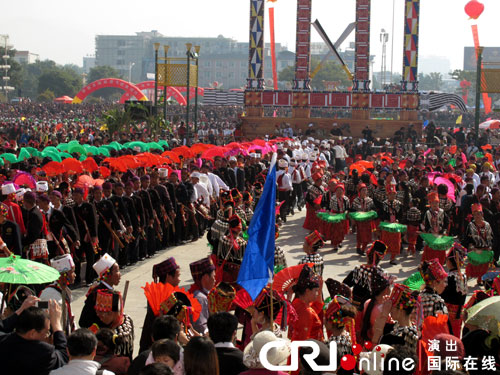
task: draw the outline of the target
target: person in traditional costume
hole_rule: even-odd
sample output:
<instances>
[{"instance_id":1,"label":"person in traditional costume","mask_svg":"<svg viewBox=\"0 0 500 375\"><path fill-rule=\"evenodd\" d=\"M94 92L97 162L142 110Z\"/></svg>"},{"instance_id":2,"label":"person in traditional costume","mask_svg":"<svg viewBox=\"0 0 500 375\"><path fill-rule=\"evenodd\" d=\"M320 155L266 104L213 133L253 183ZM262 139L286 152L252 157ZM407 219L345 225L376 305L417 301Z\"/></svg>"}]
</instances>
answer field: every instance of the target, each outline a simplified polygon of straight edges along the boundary
<instances>
[{"instance_id":1,"label":"person in traditional costume","mask_svg":"<svg viewBox=\"0 0 500 375\"><path fill-rule=\"evenodd\" d=\"M336 223L332 223L326 226L327 231L325 234L326 238L331 240L332 245L334 251L337 251L349 230L349 221L346 219ZM344 195L345 191L344 184L340 183L336 185L335 191L335 195L331 198L329 207L331 212L335 214L345 214L350 208L350 204L349 199Z\"/></svg>"},{"instance_id":2,"label":"person in traditional costume","mask_svg":"<svg viewBox=\"0 0 500 375\"><path fill-rule=\"evenodd\" d=\"M351 333L347 328L347 324L353 320L356 314L356 308L347 301L343 300L334 295L331 302L327 305L325 315L325 324L328 334L328 342L335 342L337 346L337 352L340 357L349 354L353 355L352 348L353 342L356 338L355 335L351 337Z\"/></svg>"},{"instance_id":3,"label":"person in traditional costume","mask_svg":"<svg viewBox=\"0 0 500 375\"><path fill-rule=\"evenodd\" d=\"M95 310L99 318L100 324L95 323L89 328L95 333L101 328L111 328L116 336L115 341L115 355L128 357L132 360L134 341L134 326L131 317L123 313L123 300L120 292L100 289L96 294L97 295L96 299Z\"/></svg>"},{"instance_id":4,"label":"person in traditional costume","mask_svg":"<svg viewBox=\"0 0 500 375\"><path fill-rule=\"evenodd\" d=\"M62 312L61 319L61 325L65 334L68 335L73 332L76 328L74 320L74 315L72 314L71 303L72 300L71 291L68 286L73 284L76 276L75 271L75 264L71 255L69 254L53 257L50 261L52 267L59 271L60 275L59 279L47 286L41 293L39 297L41 301L46 301L55 300L61 307Z\"/></svg>"},{"instance_id":5,"label":"person in traditional costume","mask_svg":"<svg viewBox=\"0 0 500 375\"><path fill-rule=\"evenodd\" d=\"M274 265L274 272L275 274L279 272L281 270L287 267L287 263L285 254L283 250L280 246L275 246ZM279 225L275 223L275 239L276 241L279 237Z\"/></svg>"},{"instance_id":6,"label":"person in traditional costume","mask_svg":"<svg viewBox=\"0 0 500 375\"><path fill-rule=\"evenodd\" d=\"M371 296L371 283L372 275L375 274L383 275L386 273L378 266L379 262L383 259L387 251L387 246L382 241L376 240L366 252L367 259L367 263L363 265L355 267L347 276L343 281L343 283L353 288L352 295L353 295L352 300L353 305L359 310L357 311L362 313L365 301ZM359 323L361 316L357 316L357 323Z\"/></svg>"},{"instance_id":7,"label":"person in traditional costume","mask_svg":"<svg viewBox=\"0 0 500 375\"><path fill-rule=\"evenodd\" d=\"M411 316L418 304L419 291L412 291L408 286L395 283L389 300L383 305L383 310L374 326L374 330L377 334L373 337L374 342L393 346L398 345L407 346L411 351L416 351L419 335L417 325L411 320ZM380 335L380 340L376 337ZM388 323L389 314L390 312L390 318Z\"/></svg>"},{"instance_id":8,"label":"person in traditional costume","mask_svg":"<svg viewBox=\"0 0 500 375\"><path fill-rule=\"evenodd\" d=\"M318 227L319 220L316 215L318 210L321 208L321 202L324 192L322 177L321 173L317 172L312 175L312 177L314 184L310 186L307 190L306 199L306 218L302 228L312 231L316 230Z\"/></svg>"},{"instance_id":9,"label":"person in traditional costume","mask_svg":"<svg viewBox=\"0 0 500 375\"><path fill-rule=\"evenodd\" d=\"M299 262L301 264L313 263L313 271L317 274L322 277L324 268L324 262L323 258L319 253L319 249L324 246L324 242L319 232L315 230L315 231L305 237L305 240L303 245L303 249L306 254L307 255L303 256Z\"/></svg>"},{"instance_id":10,"label":"person in traditional costume","mask_svg":"<svg viewBox=\"0 0 500 375\"><path fill-rule=\"evenodd\" d=\"M219 242L219 247L217 253L218 267L222 267L222 281L230 283L235 283L237 279L239 271L246 247L247 241L241 237L242 223L238 215L234 215L228 220L229 226L228 232Z\"/></svg>"},{"instance_id":11,"label":"person in traditional costume","mask_svg":"<svg viewBox=\"0 0 500 375\"><path fill-rule=\"evenodd\" d=\"M216 219L212 225L208 234L207 233L207 238L209 243L212 247L212 253L215 254L217 253L220 241L224 235L228 232L229 228L229 218L233 216L234 210L234 202L232 199L224 200L221 206L216 215Z\"/></svg>"},{"instance_id":12,"label":"person in traditional costume","mask_svg":"<svg viewBox=\"0 0 500 375\"><path fill-rule=\"evenodd\" d=\"M242 193L243 199L243 208L245 212L245 219L248 227L249 226L254 213L253 210L253 199L250 193L246 191Z\"/></svg>"},{"instance_id":13,"label":"person in traditional costume","mask_svg":"<svg viewBox=\"0 0 500 375\"><path fill-rule=\"evenodd\" d=\"M370 285L371 298L367 300L364 304L362 325L360 327L360 339L364 342L369 341L374 344L378 343L377 336L378 332L375 331L375 323L380 314L381 315L386 296L390 295L391 291L390 287L391 283L389 278L385 275L381 275L378 273L374 273L371 278Z\"/></svg>"},{"instance_id":14,"label":"person in traditional costume","mask_svg":"<svg viewBox=\"0 0 500 375\"><path fill-rule=\"evenodd\" d=\"M298 340L316 339L320 341L324 341L323 332L323 327L322 322L317 313L312 306L313 302L317 301L320 293L320 276L316 274L308 265L304 265L298 279L297 284L293 286L293 291L295 295L292 305L297 314L298 318L294 323L290 325L288 335L289 339L293 341Z\"/></svg>"},{"instance_id":15,"label":"person in traditional costume","mask_svg":"<svg viewBox=\"0 0 500 375\"><path fill-rule=\"evenodd\" d=\"M209 316L208 301L207 297L209 292L215 285L215 267L211 259L207 257L194 262L189 265L194 284L190 287L189 292L192 293L201 305L201 310L199 318L193 325L194 329L201 334L204 334L208 331L207 326L207 321Z\"/></svg>"},{"instance_id":16,"label":"person in traditional costume","mask_svg":"<svg viewBox=\"0 0 500 375\"><path fill-rule=\"evenodd\" d=\"M419 267L419 270L425 283L424 289L420 294L421 304L423 312L423 317L424 319L429 316L435 316L438 314L448 314L448 310L445 301L440 295L445 290L447 282L448 275L437 258L427 261L423 261Z\"/></svg>"},{"instance_id":17,"label":"person in traditional costume","mask_svg":"<svg viewBox=\"0 0 500 375\"><path fill-rule=\"evenodd\" d=\"M252 195L253 195L252 209L255 210L256 205L257 207L258 201L259 201L263 191L263 184L260 182L255 182L253 185L253 191Z\"/></svg>"},{"instance_id":18,"label":"person in traditional costume","mask_svg":"<svg viewBox=\"0 0 500 375\"><path fill-rule=\"evenodd\" d=\"M153 279L155 283L169 284L176 288L180 282L180 267L176 262L175 258L171 257L153 266L152 273ZM142 329L140 341L140 348L139 353L150 348L151 344L153 343L152 338L152 329L153 323L156 317L151 307L148 302L147 310Z\"/></svg>"},{"instance_id":19,"label":"person in traditional costume","mask_svg":"<svg viewBox=\"0 0 500 375\"><path fill-rule=\"evenodd\" d=\"M232 302L235 300L236 292L233 286L225 282L221 282L210 291L207 296L209 314L214 314L220 312L229 312L232 308Z\"/></svg>"},{"instance_id":20,"label":"person in traditional costume","mask_svg":"<svg viewBox=\"0 0 500 375\"><path fill-rule=\"evenodd\" d=\"M406 214L407 226L407 235L408 249L408 253L414 255L416 254L416 246L422 220L422 215L419 209L420 202L418 198L413 198L410 202L410 207Z\"/></svg>"},{"instance_id":21,"label":"person in traditional costume","mask_svg":"<svg viewBox=\"0 0 500 375\"><path fill-rule=\"evenodd\" d=\"M425 232L432 234L435 236L446 235L448 226L448 218L445 214L444 210L439 207L440 200L438 194L434 192L427 194L427 200L429 204L429 208L424 215L424 220L423 224ZM432 249L427 243L422 256L422 261L437 258L443 266L445 262L446 256L446 251Z\"/></svg>"},{"instance_id":22,"label":"person in traditional costume","mask_svg":"<svg viewBox=\"0 0 500 375\"><path fill-rule=\"evenodd\" d=\"M373 219L361 219L364 215L353 215L353 218L356 224L356 235L357 245L356 250L358 254L362 255L365 253L367 245L372 242L373 223ZM353 199L352 206L353 211L366 214L370 212L375 212L375 205L372 198L368 197L368 189L366 184L360 183L358 186L358 196Z\"/></svg>"},{"instance_id":23,"label":"person in traditional costume","mask_svg":"<svg viewBox=\"0 0 500 375\"><path fill-rule=\"evenodd\" d=\"M278 337L282 337L282 333L280 325L275 322L282 308L287 309L287 303L280 294L273 290L272 295L269 287L265 287L257 297L253 306L251 323L252 333L251 340L258 333L265 330L271 331ZM284 318L282 313L282 319L286 319L286 312Z\"/></svg>"},{"instance_id":24,"label":"person in traditional costume","mask_svg":"<svg viewBox=\"0 0 500 375\"><path fill-rule=\"evenodd\" d=\"M387 222L392 223L398 223L402 212L402 205L400 201L396 200L396 190L395 185L389 184L387 187L387 200L383 201L382 212L382 219ZM401 233L398 231L394 232L383 229L381 229L381 241L386 244L391 255L390 264L394 265L398 264L395 259L398 254L399 256L401 249Z\"/></svg>"},{"instance_id":25,"label":"person in traditional costume","mask_svg":"<svg viewBox=\"0 0 500 375\"><path fill-rule=\"evenodd\" d=\"M480 286L482 283L481 277L488 271L490 264L494 261L494 254L492 250L493 238L492 230L490 224L484 220L483 211L481 204L477 203L471 206L473 221L471 221L467 227L464 244L469 250L468 257L468 263L466 269L466 274L468 278L477 278L477 282Z\"/></svg>"},{"instance_id":26,"label":"person in traditional costume","mask_svg":"<svg viewBox=\"0 0 500 375\"><path fill-rule=\"evenodd\" d=\"M82 328L87 328L96 322L99 326L102 323L97 315L94 307L96 302L97 291L103 289L113 291L114 286L118 285L121 277L119 266L115 259L106 253L93 265L93 268L99 276L99 282L90 287L87 293L85 302L79 320L79 326Z\"/></svg>"},{"instance_id":27,"label":"person in traditional costume","mask_svg":"<svg viewBox=\"0 0 500 375\"><path fill-rule=\"evenodd\" d=\"M468 288L466 278L461 269L462 268L467 251L463 246L458 243L455 243L448 253L446 261L446 266L448 270L448 276L447 285L444 291L441 295L445 302L449 313L449 321L451 325L454 336L461 338L462 332L462 311L466 300Z\"/></svg>"}]
</instances>

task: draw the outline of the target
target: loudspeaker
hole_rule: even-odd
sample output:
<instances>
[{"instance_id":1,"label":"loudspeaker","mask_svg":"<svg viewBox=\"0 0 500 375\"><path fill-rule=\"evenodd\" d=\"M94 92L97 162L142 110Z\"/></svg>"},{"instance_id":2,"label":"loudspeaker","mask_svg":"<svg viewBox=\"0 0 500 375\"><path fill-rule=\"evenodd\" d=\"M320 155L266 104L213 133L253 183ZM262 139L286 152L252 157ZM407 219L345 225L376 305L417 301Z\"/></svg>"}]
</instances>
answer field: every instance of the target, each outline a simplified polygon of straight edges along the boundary
<instances>
[{"instance_id":1,"label":"loudspeaker","mask_svg":"<svg viewBox=\"0 0 500 375\"><path fill-rule=\"evenodd\" d=\"M125 101L124 107L126 111L130 111L133 120L144 120L148 117L153 114L153 103L150 101Z\"/></svg>"}]
</instances>

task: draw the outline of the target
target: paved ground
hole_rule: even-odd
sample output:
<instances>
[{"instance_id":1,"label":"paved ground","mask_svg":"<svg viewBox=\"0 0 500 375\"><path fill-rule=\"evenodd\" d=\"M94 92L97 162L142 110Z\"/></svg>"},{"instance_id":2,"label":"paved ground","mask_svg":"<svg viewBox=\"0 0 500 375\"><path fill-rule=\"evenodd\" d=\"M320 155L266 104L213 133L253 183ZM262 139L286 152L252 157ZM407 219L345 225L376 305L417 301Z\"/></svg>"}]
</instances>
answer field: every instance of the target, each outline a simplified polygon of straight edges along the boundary
<instances>
[{"instance_id":1,"label":"paved ground","mask_svg":"<svg viewBox=\"0 0 500 375\"><path fill-rule=\"evenodd\" d=\"M152 282L152 266L169 257L173 256L181 267L181 287L188 287L193 283L189 269L189 263L200 259L209 253L206 237L196 242L164 250L158 253L154 258L143 261L132 267L128 267L122 271L121 284L116 288L122 292L127 279L130 283L125 308L125 312L133 318L136 335L134 355L138 354L139 338L146 310L146 299L141 288L148 282ZM355 235L349 235L337 253L333 252L330 246L324 248L321 253L325 261L324 279L330 277L341 281L355 266L364 262L365 258L358 255L355 248L356 242ZM305 216L305 210L289 218L286 224L282 226L277 245L282 247L286 254L288 266L295 265L303 255L302 245L307 231L302 228ZM381 263L381 267L391 274L396 276L400 282L416 271L420 258L419 254L416 258L403 255L398 258L399 265L390 265L387 258ZM73 292L74 301L72 307L78 321L85 297L86 289L82 288ZM468 286L472 286L475 282L471 281ZM328 295L325 287L324 292Z\"/></svg>"}]
</instances>

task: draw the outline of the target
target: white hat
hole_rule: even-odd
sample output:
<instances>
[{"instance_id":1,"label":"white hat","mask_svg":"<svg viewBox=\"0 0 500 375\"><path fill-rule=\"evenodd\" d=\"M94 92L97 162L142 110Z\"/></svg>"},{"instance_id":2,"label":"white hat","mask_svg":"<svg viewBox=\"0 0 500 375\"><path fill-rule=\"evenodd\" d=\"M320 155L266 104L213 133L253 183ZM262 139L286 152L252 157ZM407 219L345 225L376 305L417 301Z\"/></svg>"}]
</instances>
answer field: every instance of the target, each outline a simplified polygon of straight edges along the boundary
<instances>
[{"instance_id":1,"label":"white hat","mask_svg":"<svg viewBox=\"0 0 500 375\"><path fill-rule=\"evenodd\" d=\"M74 267L75 267L75 264L71 255L70 254L66 254L64 255L58 256L50 260L51 266L57 270L61 273L69 271Z\"/></svg>"},{"instance_id":2,"label":"white hat","mask_svg":"<svg viewBox=\"0 0 500 375\"><path fill-rule=\"evenodd\" d=\"M93 268L99 276L101 276L113 266L116 262L117 261L113 258L107 253L105 253L95 264L94 262Z\"/></svg>"},{"instance_id":3,"label":"white hat","mask_svg":"<svg viewBox=\"0 0 500 375\"><path fill-rule=\"evenodd\" d=\"M249 368L262 368L263 366L260 362L259 356L261 350L264 345L270 342L280 341L282 345L273 347L267 351L267 359L270 364L277 366L285 363L290 355L291 351L290 340L278 338L273 332L265 330L267 331L262 331L256 334L251 342L245 347L243 355L243 363Z\"/></svg>"},{"instance_id":4,"label":"white hat","mask_svg":"<svg viewBox=\"0 0 500 375\"><path fill-rule=\"evenodd\" d=\"M166 168L159 168L158 170L159 176L160 178L164 178L168 177L168 169Z\"/></svg>"},{"instance_id":5,"label":"white hat","mask_svg":"<svg viewBox=\"0 0 500 375\"><path fill-rule=\"evenodd\" d=\"M47 192L49 189L48 182L46 181L38 181L36 184L36 192Z\"/></svg>"},{"instance_id":6,"label":"white hat","mask_svg":"<svg viewBox=\"0 0 500 375\"><path fill-rule=\"evenodd\" d=\"M229 159L229 161L235 161L236 163L237 160L235 156L231 156Z\"/></svg>"},{"instance_id":7,"label":"white hat","mask_svg":"<svg viewBox=\"0 0 500 375\"><path fill-rule=\"evenodd\" d=\"M2 185L2 194L5 195L16 193L16 189L14 184L13 183L9 183L9 184Z\"/></svg>"},{"instance_id":8,"label":"white hat","mask_svg":"<svg viewBox=\"0 0 500 375\"><path fill-rule=\"evenodd\" d=\"M366 374L371 375L382 375L383 371L383 365L386 357L389 350L393 349L392 346L381 344L374 347L371 352L364 352L360 354L360 359L366 358L360 362L360 367Z\"/></svg>"},{"instance_id":9,"label":"white hat","mask_svg":"<svg viewBox=\"0 0 500 375\"><path fill-rule=\"evenodd\" d=\"M202 184L206 186L204 187L208 187L209 183L209 177L205 174L201 174L200 172L200 177L199 177L201 185Z\"/></svg>"},{"instance_id":10,"label":"white hat","mask_svg":"<svg viewBox=\"0 0 500 375\"><path fill-rule=\"evenodd\" d=\"M199 172L195 171L196 172L192 172L190 176L192 178L197 178L199 179L201 174Z\"/></svg>"},{"instance_id":11,"label":"white hat","mask_svg":"<svg viewBox=\"0 0 500 375\"><path fill-rule=\"evenodd\" d=\"M15 192L16 196L16 200L18 201L22 200L23 197L26 191L26 189L22 188L19 189Z\"/></svg>"},{"instance_id":12,"label":"white hat","mask_svg":"<svg viewBox=\"0 0 500 375\"><path fill-rule=\"evenodd\" d=\"M280 159L278 162L279 169L280 168L284 168L288 167L288 162L284 159Z\"/></svg>"},{"instance_id":13,"label":"white hat","mask_svg":"<svg viewBox=\"0 0 500 375\"><path fill-rule=\"evenodd\" d=\"M296 161L293 159L291 159L289 165L292 166L296 166Z\"/></svg>"},{"instance_id":14,"label":"white hat","mask_svg":"<svg viewBox=\"0 0 500 375\"><path fill-rule=\"evenodd\" d=\"M257 154L255 153L251 153L248 155L252 158L256 158L257 156Z\"/></svg>"}]
</instances>

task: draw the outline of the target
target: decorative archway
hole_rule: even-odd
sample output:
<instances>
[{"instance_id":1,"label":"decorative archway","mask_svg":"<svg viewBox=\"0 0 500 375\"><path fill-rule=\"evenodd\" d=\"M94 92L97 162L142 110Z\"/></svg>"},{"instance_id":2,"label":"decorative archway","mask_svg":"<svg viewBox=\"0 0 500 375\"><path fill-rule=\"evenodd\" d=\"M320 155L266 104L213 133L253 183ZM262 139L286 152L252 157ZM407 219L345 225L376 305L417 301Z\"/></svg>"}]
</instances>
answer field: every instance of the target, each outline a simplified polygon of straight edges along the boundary
<instances>
[{"instance_id":1,"label":"decorative archway","mask_svg":"<svg viewBox=\"0 0 500 375\"><path fill-rule=\"evenodd\" d=\"M169 86L167 89L167 96L173 97L182 105L186 105L186 99L183 95L186 91L186 87L175 87ZM145 81L134 85L141 90L150 89L154 89L154 81ZM131 95L127 92L123 94L120 100L120 103L124 103L125 101L130 99ZM190 89L190 99L194 98L196 92L196 88L192 87ZM204 89L199 87L198 90L198 96L204 96ZM158 90L163 90L163 86L158 86Z\"/></svg>"},{"instance_id":2,"label":"decorative archway","mask_svg":"<svg viewBox=\"0 0 500 375\"><path fill-rule=\"evenodd\" d=\"M128 97L134 96L137 100L146 102L147 98L138 87L128 82L121 79L111 78L103 78L90 83L81 89L79 93L75 96L72 102L74 104L78 104L82 102L88 95L100 89L105 88L118 88L124 90L130 96Z\"/></svg>"}]
</instances>

